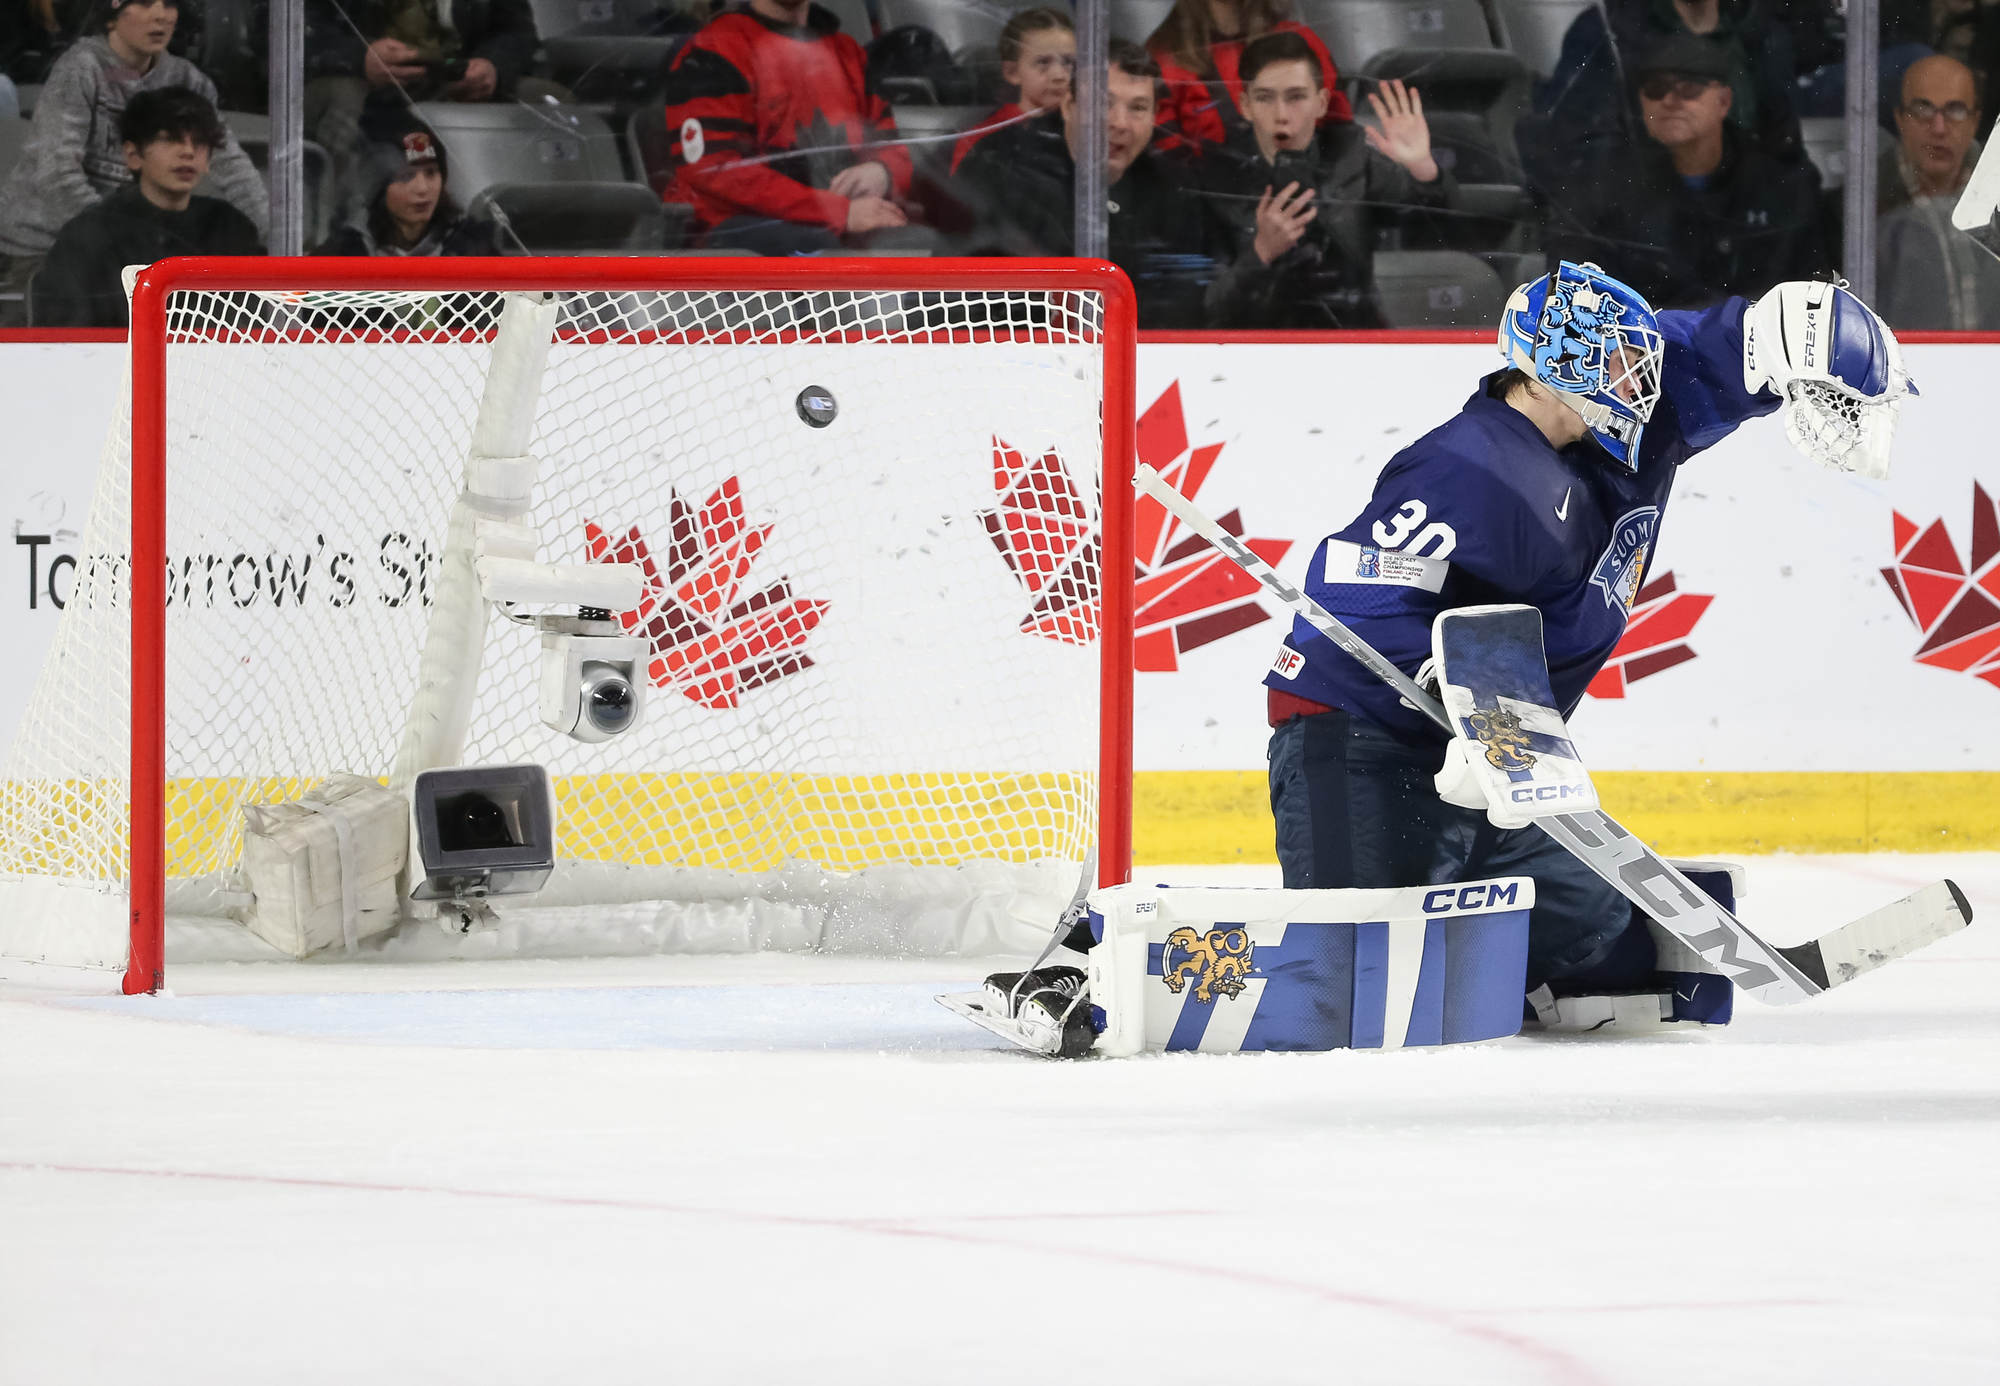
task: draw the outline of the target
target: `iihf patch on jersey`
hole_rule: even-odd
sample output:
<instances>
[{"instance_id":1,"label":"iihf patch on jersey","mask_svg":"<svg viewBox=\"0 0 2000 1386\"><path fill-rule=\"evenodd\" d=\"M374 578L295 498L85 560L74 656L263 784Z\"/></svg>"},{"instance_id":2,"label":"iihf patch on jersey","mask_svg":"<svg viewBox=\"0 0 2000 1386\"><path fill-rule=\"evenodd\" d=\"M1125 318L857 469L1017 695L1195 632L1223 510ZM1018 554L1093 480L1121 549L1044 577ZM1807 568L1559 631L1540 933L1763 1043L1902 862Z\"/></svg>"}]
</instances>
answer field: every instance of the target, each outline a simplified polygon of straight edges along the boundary
<instances>
[{"instance_id":1,"label":"iihf patch on jersey","mask_svg":"<svg viewBox=\"0 0 2000 1386\"><path fill-rule=\"evenodd\" d=\"M1381 584L1411 587L1432 592L1439 592L1450 571L1450 562L1434 557L1413 554L1330 538L1324 545L1323 573L1326 584Z\"/></svg>"},{"instance_id":2,"label":"iihf patch on jersey","mask_svg":"<svg viewBox=\"0 0 2000 1386\"><path fill-rule=\"evenodd\" d=\"M1607 604L1621 606L1628 613L1635 604L1659 523L1659 508L1648 506L1622 515L1613 527L1610 543L1596 565L1591 582L1603 591Z\"/></svg>"},{"instance_id":3,"label":"iihf patch on jersey","mask_svg":"<svg viewBox=\"0 0 2000 1386\"><path fill-rule=\"evenodd\" d=\"M1593 783L1572 741L1551 689L1545 655L1541 612L1525 604L1457 608L1439 614L1433 625L1433 653L1439 677L1439 692L1455 734L1479 748L1472 762L1484 780L1489 802L1506 801L1517 814L1534 817L1592 809L1599 803Z\"/></svg>"},{"instance_id":4,"label":"iihf patch on jersey","mask_svg":"<svg viewBox=\"0 0 2000 1386\"><path fill-rule=\"evenodd\" d=\"M1090 953L1088 993L1103 1019L1094 1052L1111 1056L1153 1051L1327 1050L1337 1048L1393 1048L1471 1042L1513 1035L1521 1025L1532 879L1516 878L1389 890L1296 890L1124 885L1097 890L1089 896L1090 921L1099 941Z\"/></svg>"},{"instance_id":5,"label":"iihf patch on jersey","mask_svg":"<svg viewBox=\"0 0 2000 1386\"><path fill-rule=\"evenodd\" d=\"M1271 671L1288 680L1295 680L1305 666L1305 656L1289 646L1281 645L1272 662Z\"/></svg>"}]
</instances>

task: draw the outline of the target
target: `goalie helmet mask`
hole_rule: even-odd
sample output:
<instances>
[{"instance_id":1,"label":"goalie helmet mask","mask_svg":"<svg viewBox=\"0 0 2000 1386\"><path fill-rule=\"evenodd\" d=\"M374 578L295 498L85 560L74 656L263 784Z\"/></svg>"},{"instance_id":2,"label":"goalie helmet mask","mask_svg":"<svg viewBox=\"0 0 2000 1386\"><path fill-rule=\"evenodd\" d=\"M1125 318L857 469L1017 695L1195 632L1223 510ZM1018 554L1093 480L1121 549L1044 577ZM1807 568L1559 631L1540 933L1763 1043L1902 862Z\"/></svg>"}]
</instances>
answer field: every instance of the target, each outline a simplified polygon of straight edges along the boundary
<instances>
[{"instance_id":1,"label":"goalie helmet mask","mask_svg":"<svg viewBox=\"0 0 2000 1386\"><path fill-rule=\"evenodd\" d=\"M1563 261L1555 272L1517 288L1508 301L1497 339L1503 359L1550 389L1579 415L1601 448L1626 471L1636 471L1641 437L1660 397L1663 341L1654 312L1639 293L1592 264Z\"/></svg>"}]
</instances>

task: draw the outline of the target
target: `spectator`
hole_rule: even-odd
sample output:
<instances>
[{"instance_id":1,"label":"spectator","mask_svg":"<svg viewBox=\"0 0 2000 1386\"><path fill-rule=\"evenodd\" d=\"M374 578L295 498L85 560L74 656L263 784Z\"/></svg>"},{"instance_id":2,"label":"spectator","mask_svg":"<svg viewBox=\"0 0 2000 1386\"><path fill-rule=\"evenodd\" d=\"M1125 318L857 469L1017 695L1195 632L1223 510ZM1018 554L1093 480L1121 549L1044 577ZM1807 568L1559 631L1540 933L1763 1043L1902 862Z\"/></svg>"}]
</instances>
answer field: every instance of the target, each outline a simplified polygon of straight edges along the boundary
<instances>
[{"instance_id":1,"label":"spectator","mask_svg":"<svg viewBox=\"0 0 2000 1386\"><path fill-rule=\"evenodd\" d=\"M1971 69L1982 83L2000 73L2000 4L1993 0L1883 0L1880 16L1882 49L1886 68L1892 54L1941 55L1954 57ZM1991 113L1983 116L1974 133L1984 140L1991 126ZM1885 105L1901 86L1884 84L1883 95Z\"/></svg>"},{"instance_id":2,"label":"spectator","mask_svg":"<svg viewBox=\"0 0 2000 1386\"><path fill-rule=\"evenodd\" d=\"M1113 40L1109 49L1106 180L1109 258L1125 270L1137 288L1141 327L1195 327L1203 325L1202 297L1215 269L1209 251L1218 238L1198 201L1159 155L1147 151L1156 123L1160 71L1145 52L1129 42ZM1080 135L1076 93L1073 86L1058 108L994 132L975 146L961 167L958 186L966 202L980 213L981 223L973 241L975 252L1060 257L1074 254L1075 160Z\"/></svg>"},{"instance_id":3,"label":"spectator","mask_svg":"<svg viewBox=\"0 0 2000 1386\"><path fill-rule=\"evenodd\" d=\"M567 100L570 93L561 85L528 75L539 41L529 0L304 0L305 123L308 136L327 149L333 164L337 208L350 217L369 195L363 166L371 128L395 121L397 109L418 101L486 102Z\"/></svg>"},{"instance_id":4,"label":"spectator","mask_svg":"<svg viewBox=\"0 0 2000 1386\"><path fill-rule=\"evenodd\" d=\"M130 319L122 282L122 269L180 255L250 255L263 253L257 230L247 217L226 201L192 194L209 169L211 155L228 136L210 101L187 87L169 87L135 93L119 117L122 154L134 180L84 210L60 229L32 286L34 324L62 327L124 327Z\"/></svg>"},{"instance_id":5,"label":"spectator","mask_svg":"<svg viewBox=\"0 0 2000 1386\"><path fill-rule=\"evenodd\" d=\"M1285 17L1284 0L1176 0L1173 9L1148 40L1146 48L1161 68L1167 91L1158 116L1162 129L1156 148L1177 158L1196 158L1208 148L1226 144L1247 155L1254 144L1249 123L1242 111L1241 57L1246 43L1270 32L1293 33L1309 46L1320 69L1320 81L1329 98L1324 123L1352 121L1352 109L1338 87L1338 74L1323 41L1312 31Z\"/></svg>"},{"instance_id":6,"label":"spectator","mask_svg":"<svg viewBox=\"0 0 2000 1386\"><path fill-rule=\"evenodd\" d=\"M1645 136L1599 157L1553 202L1546 242L1552 260L1596 261L1659 307L1696 307L1735 293L1755 297L1777 282L1814 277L1828 267L1819 227L1819 179L1809 162L1782 163L1727 123L1733 96L1726 57L1713 45L1691 34L1669 38L1635 66Z\"/></svg>"},{"instance_id":7,"label":"spectator","mask_svg":"<svg viewBox=\"0 0 2000 1386\"><path fill-rule=\"evenodd\" d=\"M405 130L399 138L372 145L369 162L377 187L362 218L339 229L317 253L338 256L413 256L502 255L512 250L497 222L467 216L445 190L448 168L445 151L432 132L419 126Z\"/></svg>"},{"instance_id":8,"label":"spectator","mask_svg":"<svg viewBox=\"0 0 2000 1386\"><path fill-rule=\"evenodd\" d=\"M1241 72L1256 151L1247 157L1219 149L1205 160L1204 181L1227 228L1230 268L1210 287L1209 322L1216 327L1363 328L1382 326L1374 297L1373 260L1377 227L1404 206L1450 207L1457 199L1457 187L1432 156L1428 127L1417 91L1393 80L1368 95L1379 129L1348 123L1320 126L1329 99L1313 50L1295 34L1278 32L1256 39L1243 49Z\"/></svg>"},{"instance_id":9,"label":"spectator","mask_svg":"<svg viewBox=\"0 0 2000 1386\"><path fill-rule=\"evenodd\" d=\"M960 138L954 148L951 171L955 175L969 152L984 136L1029 114L1057 109L1068 92L1074 68L1076 47L1072 20L1066 11L1048 8L1035 8L1015 12L1007 21L998 43L1002 79L1015 90L1016 98L995 110Z\"/></svg>"},{"instance_id":10,"label":"spectator","mask_svg":"<svg viewBox=\"0 0 2000 1386\"><path fill-rule=\"evenodd\" d=\"M1695 39L1718 52L1731 96L1730 123L1738 134L1755 138L1767 153L1789 163L1804 157L1793 97L1794 71L1789 29L1773 22L1763 0L1607 0L1584 8L1566 32L1554 75L1537 89L1535 108L1554 163L1637 136L1625 73L1650 50L1673 37Z\"/></svg>"},{"instance_id":11,"label":"spectator","mask_svg":"<svg viewBox=\"0 0 2000 1386\"><path fill-rule=\"evenodd\" d=\"M810 253L846 245L929 244L930 232L912 229L904 204L913 168L908 152L898 142L890 109L867 84L864 52L832 13L806 0L750 0L748 6L718 15L678 53L668 73L664 112L677 170L667 200L693 204L695 225L709 247L747 248L762 254Z\"/></svg>"},{"instance_id":12,"label":"spectator","mask_svg":"<svg viewBox=\"0 0 2000 1386\"><path fill-rule=\"evenodd\" d=\"M1952 223L1952 212L1977 163L1981 147L1974 136L1981 112L1973 72L1956 59L1940 55L1920 59L1905 73L1897 115L1899 142L1883 153L1878 179L1877 302L1884 318L1899 329L1976 330L2000 327L2000 263Z\"/></svg>"},{"instance_id":13,"label":"spectator","mask_svg":"<svg viewBox=\"0 0 2000 1386\"><path fill-rule=\"evenodd\" d=\"M47 253L59 229L86 208L130 181L129 160L121 151L121 113L137 94L177 88L194 92L212 109L216 91L208 78L188 62L165 51L179 19L177 7L163 0L105 0L95 9L88 33L57 59L35 108L32 132L20 162L0 193L0 255L7 257L3 288L17 293ZM213 172L217 193L251 220L261 237L268 222L268 196L260 175L225 126L213 146Z\"/></svg>"}]
</instances>

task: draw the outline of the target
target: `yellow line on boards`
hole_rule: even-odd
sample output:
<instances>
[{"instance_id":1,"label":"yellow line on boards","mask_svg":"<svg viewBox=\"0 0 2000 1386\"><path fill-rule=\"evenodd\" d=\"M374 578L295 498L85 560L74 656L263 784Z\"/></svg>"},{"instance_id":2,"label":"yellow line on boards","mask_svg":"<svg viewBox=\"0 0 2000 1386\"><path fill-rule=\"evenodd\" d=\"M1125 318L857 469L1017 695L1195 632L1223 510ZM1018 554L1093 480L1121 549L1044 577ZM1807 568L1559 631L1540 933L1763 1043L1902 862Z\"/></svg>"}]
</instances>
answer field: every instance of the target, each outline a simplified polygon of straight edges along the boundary
<instances>
[{"instance_id":1,"label":"yellow line on boards","mask_svg":"<svg viewBox=\"0 0 2000 1386\"><path fill-rule=\"evenodd\" d=\"M1657 850L1679 856L1725 853L1898 851L1934 852L2000 849L2000 772L1599 772L1595 777L1607 811ZM1265 775L1260 771L1149 771L1134 775L1134 857L1142 865L1275 862Z\"/></svg>"}]
</instances>

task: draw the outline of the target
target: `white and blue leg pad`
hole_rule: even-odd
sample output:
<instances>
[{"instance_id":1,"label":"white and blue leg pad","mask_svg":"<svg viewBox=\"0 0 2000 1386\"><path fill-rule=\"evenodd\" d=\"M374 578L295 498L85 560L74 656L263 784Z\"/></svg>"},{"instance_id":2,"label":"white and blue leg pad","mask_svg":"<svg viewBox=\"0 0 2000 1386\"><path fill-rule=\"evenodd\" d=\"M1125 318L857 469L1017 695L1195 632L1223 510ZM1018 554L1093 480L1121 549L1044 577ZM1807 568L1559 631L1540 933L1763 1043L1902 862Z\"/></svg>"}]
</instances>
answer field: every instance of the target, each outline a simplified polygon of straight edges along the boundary
<instances>
[{"instance_id":1,"label":"white and blue leg pad","mask_svg":"<svg viewBox=\"0 0 2000 1386\"><path fill-rule=\"evenodd\" d=\"M1097 890L1089 896L1090 924L1098 943L1089 952L1089 990L1099 1030L1095 1053L1118 1056L1154 1051L1330 1050L1467 1043L1513 1035L1521 1028L1532 879L1514 877L1450 885L1382 890L1300 890L1124 885Z\"/></svg>"}]
</instances>

